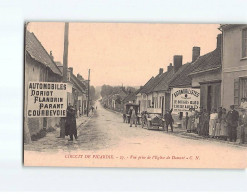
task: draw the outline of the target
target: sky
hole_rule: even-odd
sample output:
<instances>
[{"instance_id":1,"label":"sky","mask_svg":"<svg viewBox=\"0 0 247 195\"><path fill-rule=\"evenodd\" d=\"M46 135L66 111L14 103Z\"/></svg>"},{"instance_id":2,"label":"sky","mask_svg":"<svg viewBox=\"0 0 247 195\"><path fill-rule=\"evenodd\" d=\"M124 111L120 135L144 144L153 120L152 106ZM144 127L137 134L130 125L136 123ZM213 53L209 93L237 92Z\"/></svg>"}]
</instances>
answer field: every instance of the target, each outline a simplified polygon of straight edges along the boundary
<instances>
[{"instance_id":1,"label":"sky","mask_svg":"<svg viewBox=\"0 0 247 195\"><path fill-rule=\"evenodd\" d=\"M183 55L183 64L192 60L192 50L193 46L197 46L201 48L201 56L216 49L216 40L217 34L222 33L218 30L219 24L184 24L140 23L69 23L69 38L68 61L68 67L73 67L74 74L80 73L87 80L88 69L91 69L91 84L95 86L100 86L106 84L115 86L119 85L130 86L143 86L152 76L156 76L162 67L166 72L168 64L173 63L173 55ZM30 22L27 28L30 32L33 32L47 51L52 51L55 61L63 62L64 36L64 28L65 24L61 22Z\"/></svg>"}]
</instances>

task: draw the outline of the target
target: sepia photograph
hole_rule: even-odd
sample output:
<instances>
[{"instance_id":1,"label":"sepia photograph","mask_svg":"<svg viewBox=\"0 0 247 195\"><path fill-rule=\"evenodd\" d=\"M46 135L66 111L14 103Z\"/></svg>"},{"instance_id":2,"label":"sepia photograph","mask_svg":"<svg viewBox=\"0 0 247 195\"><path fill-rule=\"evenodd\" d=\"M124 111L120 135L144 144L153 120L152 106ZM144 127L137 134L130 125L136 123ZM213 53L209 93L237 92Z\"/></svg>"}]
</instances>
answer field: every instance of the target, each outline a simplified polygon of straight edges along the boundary
<instances>
[{"instance_id":1,"label":"sepia photograph","mask_svg":"<svg viewBox=\"0 0 247 195\"><path fill-rule=\"evenodd\" d=\"M23 158L24 166L88 167L163 168L204 168L227 169L246 169L247 163L247 24L216 24L126 23L60 22L26 22L24 29L24 59L23 114Z\"/></svg>"}]
</instances>

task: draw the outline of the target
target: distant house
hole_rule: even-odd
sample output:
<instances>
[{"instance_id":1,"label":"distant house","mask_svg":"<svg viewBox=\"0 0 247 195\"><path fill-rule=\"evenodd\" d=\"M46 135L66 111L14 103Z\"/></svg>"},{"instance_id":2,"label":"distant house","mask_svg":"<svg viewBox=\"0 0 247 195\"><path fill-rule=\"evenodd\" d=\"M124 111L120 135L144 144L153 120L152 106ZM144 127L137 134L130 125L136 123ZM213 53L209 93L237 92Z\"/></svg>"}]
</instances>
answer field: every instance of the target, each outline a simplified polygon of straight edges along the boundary
<instances>
[{"instance_id":1,"label":"distant house","mask_svg":"<svg viewBox=\"0 0 247 195\"><path fill-rule=\"evenodd\" d=\"M153 81L154 77L151 77L147 82L140 90L136 95L136 100L140 106L140 112L147 111L147 94L145 93L146 91L149 87Z\"/></svg>"},{"instance_id":2,"label":"distant house","mask_svg":"<svg viewBox=\"0 0 247 195\"><path fill-rule=\"evenodd\" d=\"M123 102L124 98L128 95L128 93L125 89L125 87L121 86L123 87L115 88L115 91L113 91L111 96L110 97L110 103L111 101L110 105L111 109L118 111L123 111Z\"/></svg>"},{"instance_id":3,"label":"distant house","mask_svg":"<svg viewBox=\"0 0 247 195\"><path fill-rule=\"evenodd\" d=\"M223 44L222 51L223 49L222 62L222 85L221 89L222 94L221 96L222 106L225 108L229 108L230 105L235 105L237 108L240 104L242 98L247 98L247 24L225 24L220 26L223 36Z\"/></svg>"},{"instance_id":4,"label":"distant house","mask_svg":"<svg viewBox=\"0 0 247 195\"><path fill-rule=\"evenodd\" d=\"M79 111L79 115L81 115L86 114L87 100L86 92L87 88L87 87L83 81L83 79L81 75L78 75L78 77L73 74L73 69L71 66L69 69L68 67L67 78L67 83L68 87L67 92L67 105L71 105L75 107L76 107L77 111ZM61 72L63 72L63 65L60 63L62 62L56 62Z\"/></svg>"},{"instance_id":5,"label":"distant house","mask_svg":"<svg viewBox=\"0 0 247 195\"><path fill-rule=\"evenodd\" d=\"M61 72L53 60L52 52L50 56L40 42L32 32L26 31L25 40L26 40L25 49L25 94L24 92L25 104L24 115L26 116L28 92L27 85L28 87L28 82L32 81L49 82L62 82L62 74ZM53 127L57 124L59 124L60 118L52 117L48 117L46 118L26 118L25 124L24 128L28 128L31 136L37 134L40 130L50 128L48 127Z\"/></svg>"}]
</instances>

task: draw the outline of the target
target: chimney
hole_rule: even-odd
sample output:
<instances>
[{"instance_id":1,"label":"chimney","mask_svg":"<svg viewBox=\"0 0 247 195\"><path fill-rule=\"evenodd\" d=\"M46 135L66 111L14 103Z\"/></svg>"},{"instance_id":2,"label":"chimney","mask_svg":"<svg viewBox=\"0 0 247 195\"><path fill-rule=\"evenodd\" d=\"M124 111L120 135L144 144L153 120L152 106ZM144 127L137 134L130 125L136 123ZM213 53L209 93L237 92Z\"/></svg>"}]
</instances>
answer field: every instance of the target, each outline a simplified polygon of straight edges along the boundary
<instances>
[{"instance_id":1,"label":"chimney","mask_svg":"<svg viewBox=\"0 0 247 195\"><path fill-rule=\"evenodd\" d=\"M167 72L171 71L173 67L171 62L168 67L167 65Z\"/></svg>"},{"instance_id":2,"label":"chimney","mask_svg":"<svg viewBox=\"0 0 247 195\"><path fill-rule=\"evenodd\" d=\"M194 46L192 50L192 62L196 61L196 60L200 55L200 47L198 47Z\"/></svg>"},{"instance_id":3,"label":"chimney","mask_svg":"<svg viewBox=\"0 0 247 195\"><path fill-rule=\"evenodd\" d=\"M77 77L81 82L83 79L83 78L78 72Z\"/></svg>"},{"instance_id":4,"label":"chimney","mask_svg":"<svg viewBox=\"0 0 247 195\"><path fill-rule=\"evenodd\" d=\"M217 49L220 49L221 48L222 40L222 34L218 34L217 37Z\"/></svg>"},{"instance_id":5,"label":"chimney","mask_svg":"<svg viewBox=\"0 0 247 195\"><path fill-rule=\"evenodd\" d=\"M163 72L163 68L160 68L159 70L159 74L162 74Z\"/></svg>"},{"instance_id":6,"label":"chimney","mask_svg":"<svg viewBox=\"0 0 247 195\"><path fill-rule=\"evenodd\" d=\"M70 70L71 74L73 74L73 67L69 67L68 69Z\"/></svg>"},{"instance_id":7,"label":"chimney","mask_svg":"<svg viewBox=\"0 0 247 195\"><path fill-rule=\"evenodd\" d=\"M178 70L182 65L182 60L183 56L181 55L175 55L173 59L174 68L174 72L177 72Z\"/></svg>"},{"instance_id":8,"label":"chimney","mask_svg":"<svg viewBox=\"0 0 247 195\"><path fill-rule=\"evenodd\" d=\"M54 59L54 57L51 50L50 52L50 56L52 59L53 61Z\"/></svg>"}]
</instances>

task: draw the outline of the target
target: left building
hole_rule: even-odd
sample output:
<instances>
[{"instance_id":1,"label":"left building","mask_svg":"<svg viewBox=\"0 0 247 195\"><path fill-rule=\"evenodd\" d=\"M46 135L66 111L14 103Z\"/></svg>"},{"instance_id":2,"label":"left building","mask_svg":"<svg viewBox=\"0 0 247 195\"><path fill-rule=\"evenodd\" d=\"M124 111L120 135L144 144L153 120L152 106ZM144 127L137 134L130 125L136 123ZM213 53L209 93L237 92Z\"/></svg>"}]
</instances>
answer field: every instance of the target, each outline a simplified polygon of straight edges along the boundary
<instances>
[{"instance_id":1,"label":"left building","mask_svg":"<svg viewBox=\"0 0 247 195\"><path fill-rule=\"evenodd\" d=\"M31 137L39 132L40 130L50 128L48 127L53 127L60 123L60 118L52 117L46 118L27 118L26 116L28 92L27 86L30 81L51 82L62 82L62 73L57 66L53 59L52 53L48 54L48 53L34 34L26 30L25 41L26 39L25 50L25 86L24 93L25 103L24 116L25 114L24 128L25 132L29 132ZM26 129L27 128L30 130L26 131Z\"/></svg>"}]
</instances>

